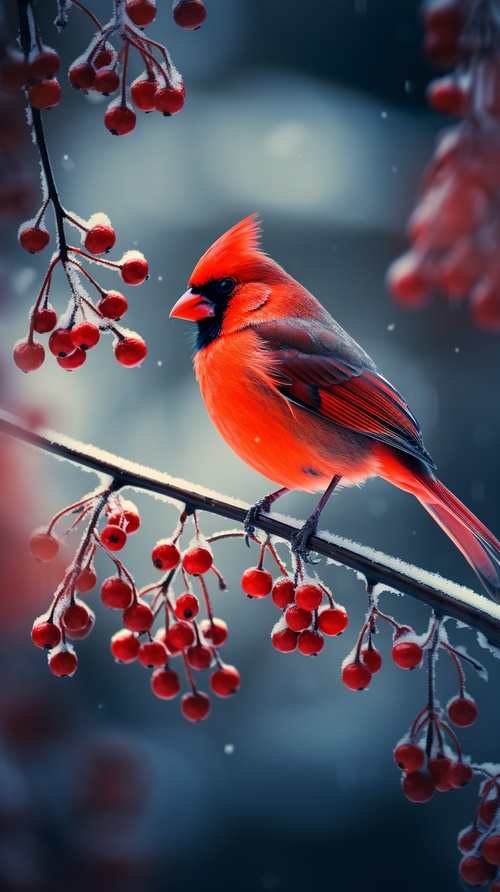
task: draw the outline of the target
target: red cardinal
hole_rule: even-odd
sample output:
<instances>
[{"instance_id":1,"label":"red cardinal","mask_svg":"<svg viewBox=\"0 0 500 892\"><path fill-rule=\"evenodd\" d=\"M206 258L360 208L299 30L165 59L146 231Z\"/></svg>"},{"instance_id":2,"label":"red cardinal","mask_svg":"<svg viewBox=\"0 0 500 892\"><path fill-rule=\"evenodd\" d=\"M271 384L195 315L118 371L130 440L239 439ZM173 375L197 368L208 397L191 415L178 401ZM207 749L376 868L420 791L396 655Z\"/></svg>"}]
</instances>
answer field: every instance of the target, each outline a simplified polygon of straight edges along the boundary
<instances>
[{"instance_id":1,"label":"red cardinal","mask_svg":"<svg viewBox=\"0 0 500 892\"><path fill-rule=\"evenodd\" d=\"M197 322L198 330L194 367L208 413L223 438L247 464L282 487L256 505L250 515L250 523L259 509L268 511L274 500L289 490L324 493L319 505L293 543L295 550L304 553L308 536L316 531L319 515L336 485L359 484L375 474L414 494L465 555L491 596L500 601L500 543L460 501L434 476L434 463L424 447L419 425L401 396L381 374L371 359L302 285L259 249L259 223L253 214L222 235L196 264L187 289L169 315Z\"/></svg>"}]
</instances>

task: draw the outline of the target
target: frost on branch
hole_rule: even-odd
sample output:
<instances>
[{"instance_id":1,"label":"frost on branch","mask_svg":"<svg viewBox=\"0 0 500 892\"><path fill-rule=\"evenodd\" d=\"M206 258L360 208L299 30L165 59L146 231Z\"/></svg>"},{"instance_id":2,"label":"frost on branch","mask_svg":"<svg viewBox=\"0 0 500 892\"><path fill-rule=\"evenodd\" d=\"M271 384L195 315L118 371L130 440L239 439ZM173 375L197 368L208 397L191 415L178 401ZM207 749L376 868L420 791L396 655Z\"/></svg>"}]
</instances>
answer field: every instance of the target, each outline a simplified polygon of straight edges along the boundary
<instances>
[{"instance_id":1,"label":"frost on branch","mask_svg":"<svg viewBox=\"0 0 500 892\"><path fill-rule=\"evenodd\" d=\"M396 300L406 307L419 307L425 304L432 293L438 291L454 300L469 298L472 317L479 326L494 331L500 331L500 264L498 256L500 225L500 18L497 0L429 0L422 7L422 19L425 32L424 48L430 62L436 66L453 69L451 73L433 81L428 88L428 102L435 111L462 118L461 122L440 134L435 154L425 174L419 200L407 226L412 248L394 263L388 273L388 285Z\"/></svg>"}]
</instances>

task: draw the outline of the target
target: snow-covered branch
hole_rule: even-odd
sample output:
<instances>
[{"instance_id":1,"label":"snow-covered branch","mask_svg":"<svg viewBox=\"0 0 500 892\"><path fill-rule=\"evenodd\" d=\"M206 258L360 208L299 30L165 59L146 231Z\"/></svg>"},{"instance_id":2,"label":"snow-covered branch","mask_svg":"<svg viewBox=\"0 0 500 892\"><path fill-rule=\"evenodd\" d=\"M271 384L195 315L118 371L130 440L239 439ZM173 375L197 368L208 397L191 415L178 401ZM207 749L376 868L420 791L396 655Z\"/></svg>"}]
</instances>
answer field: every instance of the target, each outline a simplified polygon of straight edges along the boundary
<instances>
[{"instance_id":1,"label":"snow-covered branch","mask_svg":"<svg viewBox=\"0 0 500 892\"><path fill-rule=\"evenodd\" d=\"M492 645L500 647L500 607L485 597L442 577L370 548L328 533L322 533L310 539L311 550L329 559L352 569L372 584L411 596L431 607L437 614L447 616L471 626L484 636ZM238 523L243 523L249 506L241 500L235 500L80 442L51 431L30 429L20 420L0 410L0 432L111 479L119 489L129 487L186 505L192 508L209 512ZM257 526L273 536L287 540L301 525L299 521L273 513L267 516L259 516Z\"/></svg>"}]
</instances>

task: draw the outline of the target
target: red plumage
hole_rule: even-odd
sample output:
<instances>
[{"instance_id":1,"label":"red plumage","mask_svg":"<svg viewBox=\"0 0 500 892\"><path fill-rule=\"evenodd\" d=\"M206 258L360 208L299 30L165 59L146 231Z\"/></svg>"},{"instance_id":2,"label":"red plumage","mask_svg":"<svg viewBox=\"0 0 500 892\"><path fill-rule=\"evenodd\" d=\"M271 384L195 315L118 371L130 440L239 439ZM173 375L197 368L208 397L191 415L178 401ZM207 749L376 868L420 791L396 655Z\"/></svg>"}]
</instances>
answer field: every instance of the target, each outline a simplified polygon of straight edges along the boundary
<instances>
[{"instance_id":1,"label":"red plumage","mask_svg":"<svg viewBox=\"0 0 500 892\"><path fill-rule=\"evenodd\" d=\"M200 259L190 279L188 290L174 307L170 315L198 322L198 338L194 364L199 385L210 417L225 440L246 463L287 490L325 491L334 477L343 485L360 483L375 474L414 494L461 550L493 598L500 600L500 543L434 476L434 465L423 444L420 428L403 398L381 374L371 359L309 292L259 249L259 224L255 215L243 220L219 238ZM317 524L318 511L309 530Z\"/></svg>"}]
</instances>

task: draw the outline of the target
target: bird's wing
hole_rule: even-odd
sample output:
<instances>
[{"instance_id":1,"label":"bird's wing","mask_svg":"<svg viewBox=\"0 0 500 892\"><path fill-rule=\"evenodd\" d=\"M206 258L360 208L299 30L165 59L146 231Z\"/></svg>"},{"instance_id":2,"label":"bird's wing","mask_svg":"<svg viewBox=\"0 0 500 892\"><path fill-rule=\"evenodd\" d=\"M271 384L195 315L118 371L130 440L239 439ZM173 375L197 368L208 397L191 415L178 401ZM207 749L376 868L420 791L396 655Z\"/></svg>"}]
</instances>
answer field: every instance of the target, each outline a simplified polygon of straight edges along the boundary
<instances>
[{"instance_id":1,"label":"bird's wing","mask_svg":"<svg viewBox=\"0 0 500 892\"><path fill-rule=\"evenodd\" d=\"M384 379L368 356L339 326L315 320L292 319L258 324L254 329L264 343L271 356L271 370L278 389L288 400L319 416L408 453L435 467L423 444L419 425L400 394Z\"/></svg>"}]
</instances>

